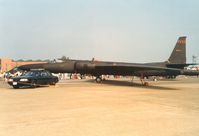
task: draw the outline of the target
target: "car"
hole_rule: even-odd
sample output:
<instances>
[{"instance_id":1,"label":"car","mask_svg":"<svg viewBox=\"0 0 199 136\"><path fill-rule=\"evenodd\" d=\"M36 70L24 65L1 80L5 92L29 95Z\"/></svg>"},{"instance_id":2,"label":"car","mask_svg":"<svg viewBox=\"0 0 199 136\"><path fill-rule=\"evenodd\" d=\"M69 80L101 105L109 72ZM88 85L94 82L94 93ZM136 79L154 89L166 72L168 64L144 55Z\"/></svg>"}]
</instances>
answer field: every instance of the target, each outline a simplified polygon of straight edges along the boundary
<instances>
[{"instance_id":1,"label":"car","mask_svg":"<svg viewBox=\"0 0 199 136\"><path fill-rule=\"evenodd\" d=\"M8 80L8 84L12 86L16 89L20 87L27 86L31 87L35 87L43 85L54 85L59 81L58 78L59 77L53 76L50 72L46 70L37 69L35 70L31 70L27 72L20 76L16 77L12 77Z\"/></svg>"}]
</instances>

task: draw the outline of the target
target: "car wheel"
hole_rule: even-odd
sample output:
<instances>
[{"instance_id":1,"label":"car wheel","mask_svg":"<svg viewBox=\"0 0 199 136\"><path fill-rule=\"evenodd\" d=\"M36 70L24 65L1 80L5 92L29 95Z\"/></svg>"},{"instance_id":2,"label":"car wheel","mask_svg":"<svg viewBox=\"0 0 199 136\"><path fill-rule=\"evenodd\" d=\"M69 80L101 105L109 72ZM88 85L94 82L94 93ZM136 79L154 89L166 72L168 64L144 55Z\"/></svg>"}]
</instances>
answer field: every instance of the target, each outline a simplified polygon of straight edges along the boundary
<instances>
[{"instance_id":1,"label":"car wheel","mask_svg":"<svg viewBox=\"0 0 199 136\"><path fill-rule=\"evenodd\" d=\"M51 85L56 85L56 81L55 83L54 81L49 84Z\"/></svg>"},{"instance_id":2,"label":"car wheel","mask_svg":"<svg viewBox=\"0 0 199 136\"><path fill-rule=\"evenodd\" d=\"M15 89L18 89L20 87L17 85L13 85L14 90Z\"/></svg>"},{"instance_id":3,"label":"car wheel","mask_svg":"<svg viewBox=\"0 0 199 136\"><path fill-rule=\"evenodd\" d=\"M31 85L32 88L35 88L36 86L36 80L32 80Z\"/></svg>"}]
</instances>

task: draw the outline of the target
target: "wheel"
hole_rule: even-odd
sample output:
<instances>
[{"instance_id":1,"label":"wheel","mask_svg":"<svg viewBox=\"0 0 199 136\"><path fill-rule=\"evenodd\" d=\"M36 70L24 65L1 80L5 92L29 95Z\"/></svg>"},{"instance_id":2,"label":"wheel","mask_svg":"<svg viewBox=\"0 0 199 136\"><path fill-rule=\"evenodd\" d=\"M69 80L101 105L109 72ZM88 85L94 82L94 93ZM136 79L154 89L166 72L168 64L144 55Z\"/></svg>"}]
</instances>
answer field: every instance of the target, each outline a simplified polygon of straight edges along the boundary
<instances>
[{"instance_id":1,"label":"wheel","mask_svg":"<svg viewBox=\"0 0 199 136\"><path fill-rule=\"evenodd\" d=\"M100 77L96 77L96 79L95 79L97 83L101 83L102 82L102 78Z\"/></svg>"},{"instance_id":2,"label":"wheel","mask_svg":"<svg viewBox=\"0 0 199 136\"><path fill-rule=\"evenodd\" d=\"M14 90L15 89L18 89L20 87L17 85L13 85Z\"/></svg>"},{"instance_id":3,"label":"wheel","mask_svg":"<svg viewBox=\"0 0 199 136\"><path fill-rule=\"evenodd\" d=\"M49 84L51 85L56 85L56 81L55 83L54 81Z\"/></svg>"},{"instance_id":4,"label":"wheel","mask_svg":"<svg viewBox=\"0 0 199 136\"><path fill-rule=\"evenodd\" d=\"M36 86L36 80L32 80L31 85L32 88L35 88Z\"/></svg>"}]
</instances>

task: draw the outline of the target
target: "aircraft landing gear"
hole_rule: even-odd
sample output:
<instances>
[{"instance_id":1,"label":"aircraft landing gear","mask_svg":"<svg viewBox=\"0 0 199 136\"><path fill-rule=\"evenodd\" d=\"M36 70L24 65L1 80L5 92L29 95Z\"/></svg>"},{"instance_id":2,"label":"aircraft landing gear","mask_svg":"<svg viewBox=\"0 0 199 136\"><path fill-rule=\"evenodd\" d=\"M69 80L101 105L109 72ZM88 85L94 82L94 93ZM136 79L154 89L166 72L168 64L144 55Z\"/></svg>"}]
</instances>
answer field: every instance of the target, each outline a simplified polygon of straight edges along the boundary
<instances>
[{"instance_id":1,"label":"aircraft landing gear","mask_svg":"<svg viewBox=\"0 0 199 136\"><path fill-rule=\"evenodd\" d=\"M101 83L102 81L102 77L101 76L97 76L95 80L97 83Z\"/></svg>"},{"instance_id":2,"label":"aircraft landing gear","mask_svg":"<svg viewBox=\"0 0 199 136\"><path fill-rule=\"evenodd\" d=\"M149 82L144 81L144 79L142 78L140 78L141 84L144 86L149 86Z\"/></svg>"},{"instance_id":3,"label":"aircraft landing gear","mask_svg":"<svg viewBox=\"0 0 199 136\"><path fill-rule=\"evenodd\" d=\"M144 80L144 75L145 74L141 73L140 80L143 86L149 86L149 83L145 81Z\"/></svg>"}]
</instances>

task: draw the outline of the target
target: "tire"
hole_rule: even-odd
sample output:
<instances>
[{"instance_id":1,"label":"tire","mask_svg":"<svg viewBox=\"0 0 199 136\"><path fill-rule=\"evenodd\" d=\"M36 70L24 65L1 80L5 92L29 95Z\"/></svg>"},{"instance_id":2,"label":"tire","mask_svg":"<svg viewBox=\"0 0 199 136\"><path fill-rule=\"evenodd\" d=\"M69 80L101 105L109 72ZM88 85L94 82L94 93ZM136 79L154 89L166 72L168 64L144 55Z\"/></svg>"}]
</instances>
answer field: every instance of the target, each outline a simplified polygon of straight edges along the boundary
<instances>
[{"instance_id":1,"label":"tire","mask_svg":"<svg viewBox=\"0 0 199 136\"><path fill-rule=\"evenodd\" d=\"M56 85L56 81L55 83L54 81L49 84L51 85Z\"/></svg>"},{"instance_id":2,"label":"tire","mask_svg":"<svg viewBox=\"0 0 199 136\"><path fill-rule=\"evenodd\" d=\"M101 77L96 77L96 79L95 79L97 83L101 83L102 81Z\"/></svg>"},{"instance_id":3,"label":"tire","mask_svg":"<svg viewBox=\"0 0 199 136\"><path fill-rule=\"evenodd\" d=\"M17 85L13 85L14 90L15 89L18 89L20 87Z\"/></svg>"},{"instance_id":4,"label":"tire","mask_svg":"<svg viewBox=\"0 0 199 136\"><path fill-rule=\"evenodd\" d=\"M33 88L37 87L36 86L36 80L32 80L31 85L29 85Z\"/></svg>"},{"instance_id":5,"label":"tire","mask_svg":"<svg viewBox=\"0 0 199 136\"><path fill-rule=\"evenodd\" d=\"M55 78L50 82L47 84L52 85L56 85L56 84L59 80L56 78Z\"/></svg>"}]
</instances>

